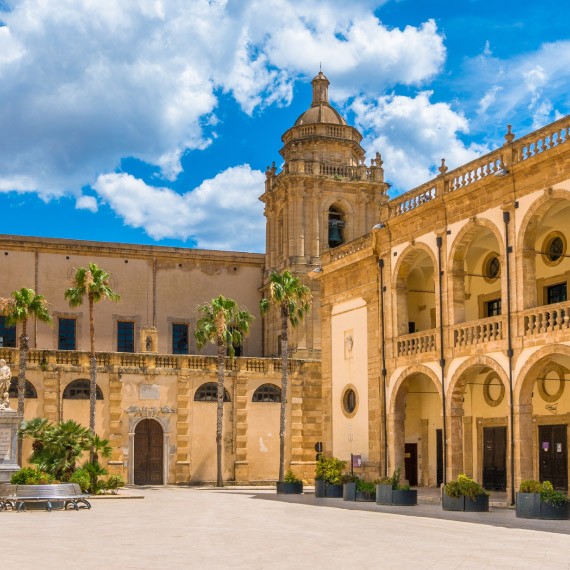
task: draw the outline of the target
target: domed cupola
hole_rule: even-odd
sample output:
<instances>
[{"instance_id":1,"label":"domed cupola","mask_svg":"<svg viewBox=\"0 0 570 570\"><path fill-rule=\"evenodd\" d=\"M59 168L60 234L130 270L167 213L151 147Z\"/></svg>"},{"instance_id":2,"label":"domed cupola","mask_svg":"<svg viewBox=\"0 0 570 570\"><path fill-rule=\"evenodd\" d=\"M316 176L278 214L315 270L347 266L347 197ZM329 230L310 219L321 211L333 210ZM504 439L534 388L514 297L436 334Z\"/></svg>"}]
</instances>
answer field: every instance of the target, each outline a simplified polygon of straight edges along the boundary
<instances>
[{"instance_id":1,"label":"domed cupola","mask_svg":"<svg viewBox=\"0 0 570 570\"><path fill-rule=\"evenodd\" d=\"M319 123L324 123L342 125L347 125L345 120L336 109L331 106L328 99L328 86L331 84L321 70L316 77L312 80L312 85L313 97L311 107L297 118L295 126Z\"/></svg>"},{"instance_id":2,"label":"domed cupola","mask_svg":"<svg viewBox=\"0 0 570 570\"><path fill-rule=\"evenodd\" d=\"M292 172L305 172L304 163L324 162L340 166L355 167L361 164L364 158L364 151L360 145L363 136L353 127L348 125L346 121L342 116L329 102L328 88L330 83L321 70L312 80L312 99L311 106L297 118L293 126L283 134L282 139L284 145L280 152L285 160L284 171Z\"/></svg>"}]
</instances>

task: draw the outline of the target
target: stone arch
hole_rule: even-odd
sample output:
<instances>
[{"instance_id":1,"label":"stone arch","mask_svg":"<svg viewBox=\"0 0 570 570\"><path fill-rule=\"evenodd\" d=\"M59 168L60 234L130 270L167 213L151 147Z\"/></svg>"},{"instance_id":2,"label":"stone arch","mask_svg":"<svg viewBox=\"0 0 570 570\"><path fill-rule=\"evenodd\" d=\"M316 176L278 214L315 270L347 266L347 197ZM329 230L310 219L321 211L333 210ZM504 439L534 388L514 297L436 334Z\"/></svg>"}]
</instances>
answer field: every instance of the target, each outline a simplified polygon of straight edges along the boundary
<instances>
[{"instance_id":1,"label":"stone arch","mask_svg":"<svg viewBox=\"0 0 570 570\"><path fill-rule=\"evenodd\" d=\"M459 397L461 399L466 387L466 372L473 368L489 368L496 373L506 389L508 389L509 379L508 374L498 362L492 358L485 355L478 355L467 359L461 364L452 376L448 384L446 404L448 414L451 414L451 409L459 407Z\"/></svg>"},{"instance_id":2,"label":"stone arch","mask_svg":"<svg viewBox=\"0 0 570 570\"><path fill-rule=\"evenodd\" d=\"M482 230L488 230L497 242L497 252L501 267L505 266L504 250L504 238L496 224L489 220L482 218L476 218L469 221L458 233L451 245L447 262L448 271L451 281L451 310L454 323L464 322L466 318L466 311L465 302L467 298L466 294L465 273L465 261L470 248ZM502 292L506 284L506 272L501 272L500 288Z\"/></svg>"},{"instance_id":3,"label":"stone arch","mask_svg":"<svg viewBox=\"0 0 570 570\"><path fill-rule=\"evenodd\" d=\"M521 480L538 478L538 472L537 441L535 443L536 425L533 421L533 408L532 397L537 375L541 369L545 369L557 357L563 357L570 358L570 346L555 344L555 345L542 347L529 357L518 374L514 390L514 411L515 461L516 468L515 472L517 477L516 486Z\"/></svg>"},{"instance_id":4,"label":"stone arch","mask_svg":"<svg viewBox=\"0 0 570 570\"><path fill-rule=\"evenodd\" d=\"M344 197L336 196L332 196L322 202L321 207L320 217L322 221L321 225L321 243L329 250L329 242L328 237L329 225L328 220L331 207L335 207L341 211L344 217L345 226L344 227L344 244L354 239L355 231L354 223L355 209L354 205Z\"/></svg>"},{"instance_id":5,"label":"stone arch","mask_svg":"<svg viewBox=\"0 0 570 570\"><path fill-rule=\"evenodd\" d=\"M536 252L535 247L542 221L550 209L557 204L563 202L570 202L570 191L561 189L548 189L544 194L533 202L524 216L517 235L516 242L517 246L516 250L518 261L519 272L518 277L522 284L524 309L531 308L541 304L537 298Z\"/></svg>"},{"instance_id":6,"label":"stone arch","mask_svg":"<svg viewBox=\"0 0 570 570\"><path fill-rule=\"evenodd\" d=\"M523 406L530 405L532 400L532 394L534 383L533 373L547 365L549 360L558 356L566 356L570 358L570 346L559 344L548 346L544 346L531 355L527 360L517 376L517 378L514 389L514 397L515 405L519 407Z\"/></svg>"},{"instance_id":7,"label":"stone arch","mask_svg":"<svg viewBox=\"0 0 570 570\"><path fill-rule=\"evenodd\" d=\"M439 394L440 398L442 393L441 388L441 381L437 374L430 368L422 364L415 364L404 369L397 378L394 383L391 392L389 406L389 413L395 413L395 407L400 403L397 399L402 385L414 375L423 374L432 380Z\"/></svg>"},{"instance_id":8,"label":"stone arch","mask_svg":"<svg viewBox=\"0 0 570 570\"><path fill-rule=\"evenodd\" d=\"M482 461L479 457L479 469L474 470L473 451L473 445L471 435L467 430L473 430L473 425L464 428L464 398L468 380L471 372L480 373L487 369L498 377L504 388L506 394L509 384L508 374L496 360L484 355L477 355L466 360L459 366L452 376L448 385L446 403L446 413L448 418L447 445L448 471L450 478L455 478L462 472L474 477L475 471L481 476L482 471ZM509 465L508 456L506 465Z\"/></svg>"},{"instance_id":9,"label":"stone arch","mask_svg":"<svg viewBox=\"0 0 570 570\"><path fill-rule=\"evenodd\" d=\"M392 384L389 406L388 421L389 461L389 473L398 467L405 468L405 447L407 443L415 446L421 458L417 466L417 470L406 474L411 484L432 485L437 484L437 471L434 464L430 465L429 454L430 445L435 454L435 438L436 432L429 428L430 418L441 417L441 384L435 372L426 366L420 364L416 364L405 369ZM413 397L415 401L411 402L408 396L410 387L416 385L421 388L427 377L428 384L434 386L438 404L435 409L430 403L432 396L425 396L423 391ZM417 477L417 482L412 482L412 479ZM406 431L411 427L412 432ZM410 416L410 409L413 410ZM428 436L429 431L432 435Z\"/></svg>"},{"instance_id":10,"label":"stone arch","mask_svg":"<svg viewBox=\"0 0 570 570\"><path fill-rule=\"evenodd\" d=\"M423 243L417 243L407 246L399 257L392 274L392 288L394 299L393 304L395 308L394 320L396 324L397 335L403 335L413 332L435 328L437 324L439 312L439 299L436 291L438 286L437 275L437 262L434 251L427 245ZM426 257L432 270L433 286L433 293L429 294L427 289L423 292L416 290L415 292L426 296L422 298L415 295L410 295L414 290L408 290L409 281L415 277L411 273L416 269L421 272L423 267L419 265ZM421 313L420 305L424 305L424 310L429 306L430 312ZM409 327L408 322L413 322L417 325L413 331Z\"/></svg>"}]
</instances>

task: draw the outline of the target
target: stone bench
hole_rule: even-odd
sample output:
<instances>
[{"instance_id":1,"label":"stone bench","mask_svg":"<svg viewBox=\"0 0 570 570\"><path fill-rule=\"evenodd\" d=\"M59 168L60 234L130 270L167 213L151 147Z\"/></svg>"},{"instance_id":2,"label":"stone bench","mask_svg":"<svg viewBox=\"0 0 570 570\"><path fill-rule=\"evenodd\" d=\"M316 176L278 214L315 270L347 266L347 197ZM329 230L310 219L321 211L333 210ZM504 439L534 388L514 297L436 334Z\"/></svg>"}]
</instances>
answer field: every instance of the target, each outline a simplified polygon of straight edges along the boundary
<instances>
[{"instance_id":1,"label":"stone bench","mask_svg":"<svg viewBox=\"0 0 570 570\"><path fill-rule=\"evenodd\" d=\"M23 485L5 484L0 486L0 510L5 510L10 509L20 511L26 510L26 503L46 503L46 511L51 511L54 503L59 503L63 505L63 509L71 508L77 510L81 508L91 509L91 505L88 500L89 495L82 492L80 486L74 483L63 483L61 484L29 485Z\"/></svg>"}]
</instances>

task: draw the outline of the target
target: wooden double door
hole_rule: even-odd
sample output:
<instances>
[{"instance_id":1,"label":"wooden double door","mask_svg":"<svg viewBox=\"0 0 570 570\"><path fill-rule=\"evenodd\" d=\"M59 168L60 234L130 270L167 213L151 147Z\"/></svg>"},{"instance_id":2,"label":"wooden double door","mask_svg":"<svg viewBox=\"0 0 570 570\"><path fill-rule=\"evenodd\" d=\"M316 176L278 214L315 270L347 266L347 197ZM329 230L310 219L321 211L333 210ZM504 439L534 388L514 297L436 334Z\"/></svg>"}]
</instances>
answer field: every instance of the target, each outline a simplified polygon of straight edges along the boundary
<instances>
[{"instance_id":1,"label":"wooden double door","mask_svg":"<svg viewBox=\"0 0 570 570\"><path fill-rule=\"evenodd\" d=\"M501 491L506 491L507 473L506 465L507 453L507 427L484 427L483 432L483 487L488 490Z\"/></svg>"},{"instance_id":2,"label":"wooden double door","mask_svg":"<svg viewBox=\"0 0 570 570\"><path fill-rule=\"evenodd\" d=\"M567 424L562 425L547 425L539 426L539 477L541 482L546 481L550 481L556 489L566 492L568 491L568 455L567 432Z\"/></svg>"},{"instance_id":3,"label":"wooden double door","mask_svg":"<svg viewBox=\"0 0 570 570\"><path fill-rule=\"evenodd\" d=\"M156 420L150 419L146 419L139 422L135 428L134 449L134 485L160 485L164 483L163 478L163 451L164 441L163 430L160 424Z\"/></svg>"}]
</instances>

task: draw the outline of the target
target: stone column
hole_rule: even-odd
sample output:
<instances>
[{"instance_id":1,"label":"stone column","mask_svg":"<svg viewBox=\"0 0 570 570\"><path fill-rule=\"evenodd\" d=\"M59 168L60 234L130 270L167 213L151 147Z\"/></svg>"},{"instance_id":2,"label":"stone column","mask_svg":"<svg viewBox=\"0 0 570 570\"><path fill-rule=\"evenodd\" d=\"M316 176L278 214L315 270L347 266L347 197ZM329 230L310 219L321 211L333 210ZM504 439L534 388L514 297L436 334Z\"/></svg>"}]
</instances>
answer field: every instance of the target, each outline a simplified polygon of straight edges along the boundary
<instances>
[{"instance_id":1,"label":"stone column","mask_svg":"<svg viewBox=\"0 0 570 570\"><path fill-rule=\"evenodd\" d=\"M235 397L234 404L236 412L236 433L235 437L236 443L235 478L237 484L249 484L248 442L248 394L247 377L240 375L236 375L235 382Z\"/></svg>"},{"instance_id":2,"label":"stone column","mask_svg":"<svg viewBox=\"0 0 570 570\"><path fill-rule=\"evenodd\" d=\"M519 487L521 480L534 479L533 457L535 451L532 444L533 438L532 404L514 405L514 432L515 454L515 488Z\"/></svg>"},{"instance_id":3,"label":"stone column","mask_svg":"<svg viewBox=\"0 0 570 570\"><path fill-rule=\"evenodd\" d=\"M456 479L459 474L464 472L463 453L463 422L464 410L461 408L451 408L448 420L447 436L448 442L448 451L447 480Z\"/></svg>"},{"instance_id":4,"label":"stone column","mask_svg":"<svg viewBox=\"0 0 570 570\"><path fill-rule=\"evenodd\" d=\"M124 441L123 432L123 423L122 418L123 414L122 403L122 390L123 384L118 374L114 373L109 375L109 412L108 437L112 447L112 454L108 464L110 473L124 475L125 459L123 453L123 447L129 443Z\"/></svg>"},{"instance_id":5,"label":"stone column","mask_svg":"<svg viewBox=\"0 0 570 570\"><path fill-rule=\"evenodd\" d=\"M388 414L388 427L389 457L388 474L390 474L399 466L404 467L405 443L405 413L401 412Z\"/></svg>"},{"instance_id":6,"label":"stone column","mask_svg":"<svg viewBox=\"0 0 570 570\"><path fill-rule=\"evenodd\" d=\"M177 382L177 400L176 445L176 483L189 483L191 479L190 431L189 427L190 423L189 415L190 409L190 384L189 377L187 372L182 372L178 375Z\"/></svg>"}]
</instances>

